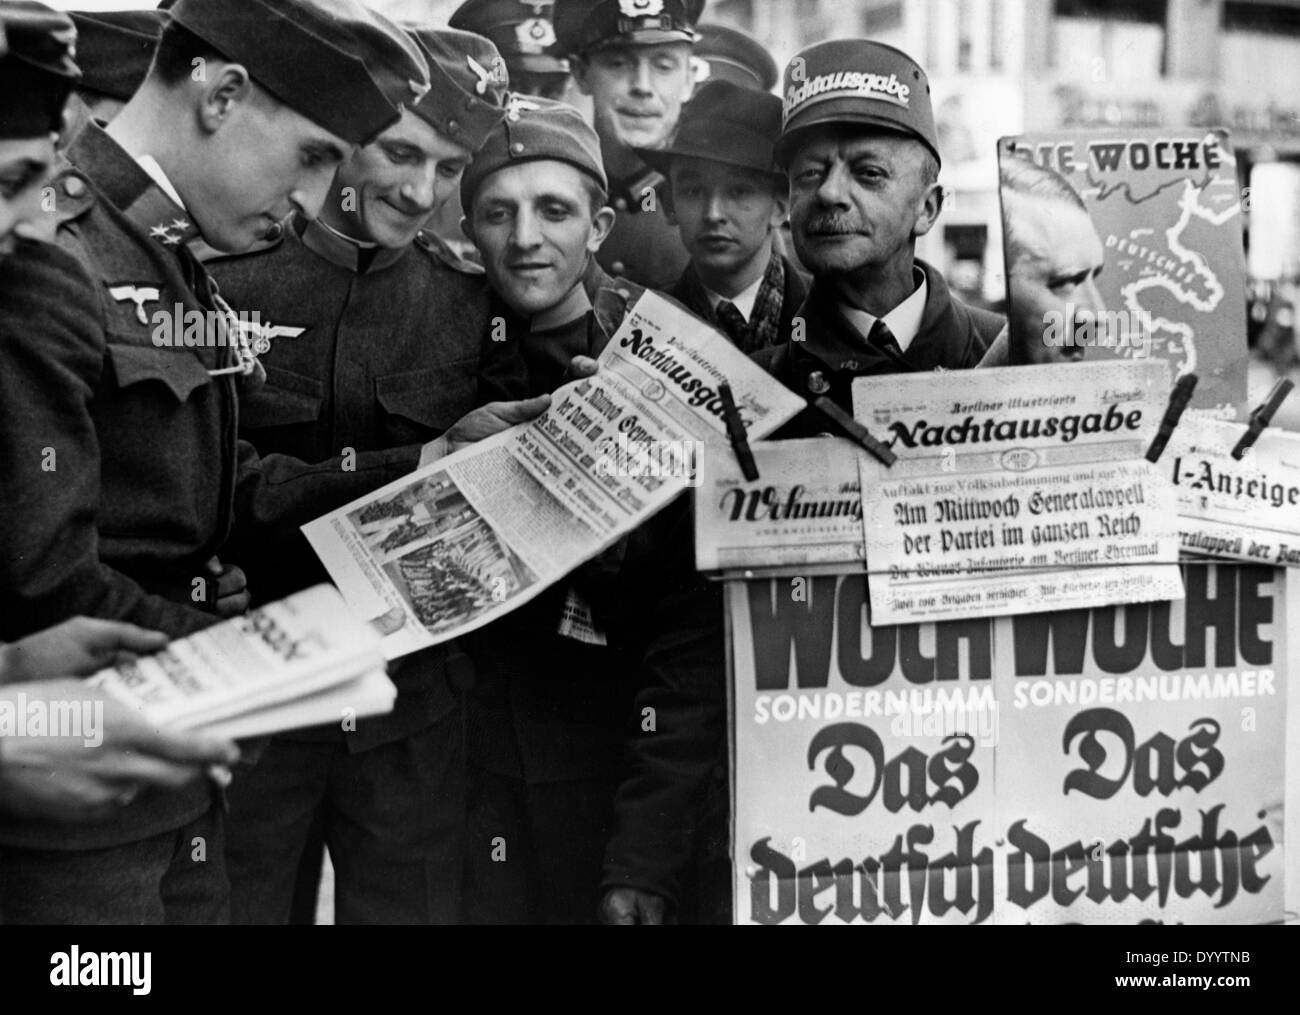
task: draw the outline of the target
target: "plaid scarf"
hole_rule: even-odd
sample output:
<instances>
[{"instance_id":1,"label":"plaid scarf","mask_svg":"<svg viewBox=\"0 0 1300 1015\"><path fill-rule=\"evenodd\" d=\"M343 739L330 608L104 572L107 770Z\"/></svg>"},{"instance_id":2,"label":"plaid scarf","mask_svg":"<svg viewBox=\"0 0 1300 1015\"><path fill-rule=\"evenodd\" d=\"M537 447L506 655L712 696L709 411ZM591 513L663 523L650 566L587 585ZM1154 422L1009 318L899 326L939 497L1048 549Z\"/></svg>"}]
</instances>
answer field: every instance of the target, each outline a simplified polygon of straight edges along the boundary
<instances>
[{"instance_id":1,"label":"plaid scarf","mask_svg":"<svg viewBox=\"0 0 1300 1015\"><path fill-rule=\"evenodd\" d=\"M783 258L774 250L770 258L743 335L732 337L746 355L780 343L780 325L785 285L785 271ZM697 306L711 306L704 287L693 264L687 270L686 286L691 298L689 302ZM715 311L709 314L709 321L726 334L729 330L721 325Z\"/></svg>"}]
</instances>

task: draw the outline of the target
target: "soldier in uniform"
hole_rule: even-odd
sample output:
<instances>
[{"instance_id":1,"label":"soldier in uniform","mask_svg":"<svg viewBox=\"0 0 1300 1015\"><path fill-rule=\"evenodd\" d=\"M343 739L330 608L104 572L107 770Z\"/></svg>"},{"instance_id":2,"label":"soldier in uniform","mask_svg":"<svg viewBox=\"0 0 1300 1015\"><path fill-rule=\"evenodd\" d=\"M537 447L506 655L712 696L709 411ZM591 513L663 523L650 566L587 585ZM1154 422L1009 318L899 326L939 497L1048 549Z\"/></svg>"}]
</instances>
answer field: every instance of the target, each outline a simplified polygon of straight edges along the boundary
<instances>
[{"instance_id":1,"label":"soldier in uniform","mask_svg":"<svg viewBox=\"0 0 1300 1015\"><path fill-rule=\"evenodd\" d=\"M559 49L552 18L553 0L467 0L453 13L449 23L451 28L480 35L490 40L503 56L512 92L561 100L570 86L569 65ZM459 228L464 215L457 193L435 212L429 230L460 255L478 265L482 263L478 251Z\"/></svg>"},{"instance_id":2,"label":"soldier in uniform","mask_svg":"<svg viewBox=\"0 0 1300 1015\"><path fill-rule=\"evenodd\" d=\"M0 697L9 710L81 709L88 700L101 710L99 743L91 745L85 738L36 735L4 737L0 749L0 829L28 817L74 821L99 820L116 812L121 795L150 787L175 787L202 778L206 766L233 764L239 749L227 740L155 729L133 711L77 680L113 663L119 652L148 653L166 645L166 636L117 621L77 618L0 647ZM36 3L0 3L0 260L27 256L52 218L41 210L40 195L55 159L54 137L59 128L64 102L78 76L72 58L73 28L67 17Z\"/></svg>"},{"instance_id":3,"label":"soldier in uniform","mask_svg":"<svg viewBox=\"0 0 1300 1015\"><path fill-rule=\"evenodd\" d=\"M771 54L753 37L735 28L711 24L700 24L695 27L698 37L692 58L696 68L697 89L708 81L725 80L744 88L770 92L779 79L779 70Z\"/></svg>"},{"instance_id":4,"label":"soldier in uniform","mask_svg":"<svg viewBox=\"0 0 1300 1015\"><path fill-rule=\"evenodd\" d=\"M234 521L293 527L409 471L419 458L419 445L308 466L282 456L264 457L238 438L237 379L255 380L257 365L226 303L185 244L193 234L222 250L246 249L295 209L314 216L347 149L380 133L428 89L428 68L416 45L396 27L351 0L180 0L160 41L150 76L106 131L93 123L80 134L52 185L59 244L0 265L0 469L6 480L0 488L0 637L24 634L77 613L131 621L176 638L212 624L203 568L222 548ZM0 909L14 922L221 922L228 907L222 811L207 786L124 798L114 818L69 829L29 822L0 834Z\"/></svg>"},{"instance_id":5,"label":"soldier in uniform","mask_svg":"<svg viewBox=\"0 0 1300 1015\"><path fill-rule=\"evenodd\" d=\"M679 278L689 260L674 227L663 214L657 188L664 182L662 175L645 164L636 149L664 147L674 132L683 105L695 88L691 52L696 37L693 27L704 7L704 0L556 0L556 32L563 50L570 55L573 77L582 92L592 97L594 126L599 137L612 205L618 214L613 231L599 251L600 264L609 272L650 288L666 289Z\"/></svg>"},{"instance_id":6,"label":"soldier in uniform","mask_svg":"<svg viewBox=\"0 0 1300 1015\"><path fill-rule=\"evenodd\" d=\"M268 383L242 398L240 433L262 451L282 452L311 461L436 438L480 402L479 382L505 344L492 341L486 279L423 229L432 215L457 189L461 175L502 114L506 80L497 49L488 40L464 31L409 28L430 63L431 89L375 140L350 154L338 171L319 218L295 218L283 238L256 252L208 263L225 297L240 308L258 311L269 349L263 357ZM451 646L442 645L405 657L392 673L400 693L391 715L358 721L354 731L331 726L293 732L274 738L259 762L230 792L229 861L234 923L286 923L295 877L302 857L308 887L320 853L314 823L329 847L335 871L335 922L444 923L457 921L464 821L464 765L458 695L448 680L463 682L466 662ZM327 578L304 537L297 533L272 545L254 541L230 550L248 571L258 599L277 598Z\"/></svg>"},{"instance_id":7,"label":"soldier in uniform","mask_svg":"<svg viewBox=\"0 0 1300 1015\"><path fill-rule=\"evenodd\" d=\"M473 923L590 923L595 919L604 842L607 836L624 720L631 703L630 668L623 666L588 604L599 601L604 566L598 560L520 609L464 639L475 664L476 680L467 697L470 772L469 825L466 864L466 921ZM469 212L465 228L482 250L489 281L511 345L518 348L521 390L507 389L501 396L549 392L563 382L572 356L598 356L643 290L628 281L609 277L594 259L613 222L597 136L572 106L514 95L506 116L462 180L462 201ZM507 852L503 863L496 847L503 838Z\"/></svg>"},{"instance_id":8,"label":"soldier in uniform","mask_svg":"<svg viewBox=\"0 0 1300 1015\"><path fill-rule=\"evenodd\" d=\"M773 245L787 212L787 178L775 168L774 148L781 124L781 101L774 95L719 80L708 82L686 108L673 143L666 149L641 151L642 157L669 179L664 195L666 213L678 227L691 261L669 294L716 327L748 354L790 339L795 313L807 294L807 285L798 268Z\"/></svg>"}]
</instances>

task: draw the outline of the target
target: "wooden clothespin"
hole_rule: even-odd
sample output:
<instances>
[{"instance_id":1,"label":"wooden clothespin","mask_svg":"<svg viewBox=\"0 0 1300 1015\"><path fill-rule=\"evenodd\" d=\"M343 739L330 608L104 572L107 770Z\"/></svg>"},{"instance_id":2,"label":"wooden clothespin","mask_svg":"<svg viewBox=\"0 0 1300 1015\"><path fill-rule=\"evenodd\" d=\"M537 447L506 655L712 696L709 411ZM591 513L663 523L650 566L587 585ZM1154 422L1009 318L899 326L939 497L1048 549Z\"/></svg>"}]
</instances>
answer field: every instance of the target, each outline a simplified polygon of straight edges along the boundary
<instances>
[{"instance_id":1,"label":"wooden clothespin","mask_svg":"<svg viewBox=\"0 0 1300 1015\"><path fill-rule=\"evenodd\" d=\"M1189 373L1182 376L1175 383L1171 392L1164 415L1158 430L1145 456L1147 461L1155 464L1162 455L1192 396L1198 381L1197 375Z\"/></svg>"},{"instance_id":2,"label":"wooden clothespin","mask_svg":"<svg viewBox=\"0 0 1300 1015\"><path fill-rule=\"evenodd\" d=\"M1251 411L1249 426L1230 453L1235 460L1241 460L1247 450L1255 444L1264 430L1271 422L1277 410L1296 385L1290 380L1284 378L1277 382L1264 402Z\"/></svg>"},{"instance_id":3,"label":"wooden clothespin","mask_svg":"<svg viewBox=\"0 0 1300 1015\"><path fill-rule=\"evenodd\" d=\"M759 472L747 439L747 434L735 403L732 391L728 383L721 383L718 390L723 402L725 424L730 442L739 462L745 479L750 483L760 479Z\"/></svg>"},{"instance_id":4,"label":"wooden clothespin","mask_svg":"<svg viewBox=\"0 0 1300 1015\"><path fill-rule=\"evenodd\" d=\"M828 397L823 395L816 398L812 403L815 408L834 422L850 438L861 446L887 467L891 467L897 458L890 448L872 436L865 427Z\"/></svg>"}]
</instances>

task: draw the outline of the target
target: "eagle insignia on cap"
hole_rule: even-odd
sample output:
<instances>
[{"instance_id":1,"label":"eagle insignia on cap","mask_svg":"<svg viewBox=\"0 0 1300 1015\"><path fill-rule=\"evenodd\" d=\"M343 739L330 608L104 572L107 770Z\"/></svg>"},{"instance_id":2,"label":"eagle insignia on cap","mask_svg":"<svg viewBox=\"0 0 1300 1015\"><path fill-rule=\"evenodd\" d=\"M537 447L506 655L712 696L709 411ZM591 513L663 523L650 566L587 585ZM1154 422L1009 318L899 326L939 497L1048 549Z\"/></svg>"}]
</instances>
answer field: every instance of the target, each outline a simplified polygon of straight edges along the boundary
<instances>
[{"instance_id":1,"label":"eagle insignia on cap","mask_svg":"<svg viewBox=\"0 0 1300 1015\"><path fill-rule=\"evenodd\" d=\"M516 39L518 44L524 52L533 53L539 53L556 44L557 40L553 26L549 20L539 17L534 17L521 22L515 28Z\"/></svg>"},{"instance_id":2,"label":"eagle insignia on cap","mask_svg":"<svg viewBox=\"0 0 1300 1015\"><path fill-rule=\"evenodd\" d=\"M478 95L482 96L486 94L488 85L493 83L504 86L508 79L504 62L499 56L493 60L491 69L486 68L470 55L466 56L467 65L478 80L475 84L475 90Z\"/></svg>"},{"instance_id":3,"label":"eagle insignia on cap","mask_svg":"<svg viewBox=\"0 0 1300 1015\"><path fill-rule=\"evenodd\" d=\"M530 101L522 94L511 94L505 109L507 119L511 122L519 122L521 112L536 111L542 107L538 104Z\"/></svg>"},{"instance_id":4,"label":"eagle insignia on cap","mask_svg":"<svg viewBox=\"0 0 1300 1015\"><path fill-rule=\"evenodd\" d=\"M634 18L657 16L663 12L663 0L619 0L620 11L625 17Z\"/></svg>"}]
</instances>

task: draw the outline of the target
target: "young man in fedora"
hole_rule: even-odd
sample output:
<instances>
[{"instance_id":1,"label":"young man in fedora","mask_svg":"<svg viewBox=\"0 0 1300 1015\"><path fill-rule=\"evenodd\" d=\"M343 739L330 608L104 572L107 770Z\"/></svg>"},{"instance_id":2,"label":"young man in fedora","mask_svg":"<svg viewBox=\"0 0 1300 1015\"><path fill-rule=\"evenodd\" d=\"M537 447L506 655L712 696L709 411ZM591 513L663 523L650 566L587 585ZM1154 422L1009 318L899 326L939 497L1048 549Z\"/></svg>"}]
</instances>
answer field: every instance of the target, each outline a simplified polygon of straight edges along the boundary
<instances>
[{"instance_id":1,"label":"young man in fedora","mask_svg":"<svg viewBox=\"0 0 1300 1015\"><path fill-rule=\"evenodd\" d=\"M798 268L776 248L776 239L788 208L786 177L775 169L774 149L781 122L781 100L773 95L721 80L706 82L684 112L675 139L667 148L638 150L643 160L666 176L665 211L677 228L691 261L668 294L728 335L747 354L782 343L791 337L794 316L807 294L807 285Z\"/></svg>"}]
</instances>

